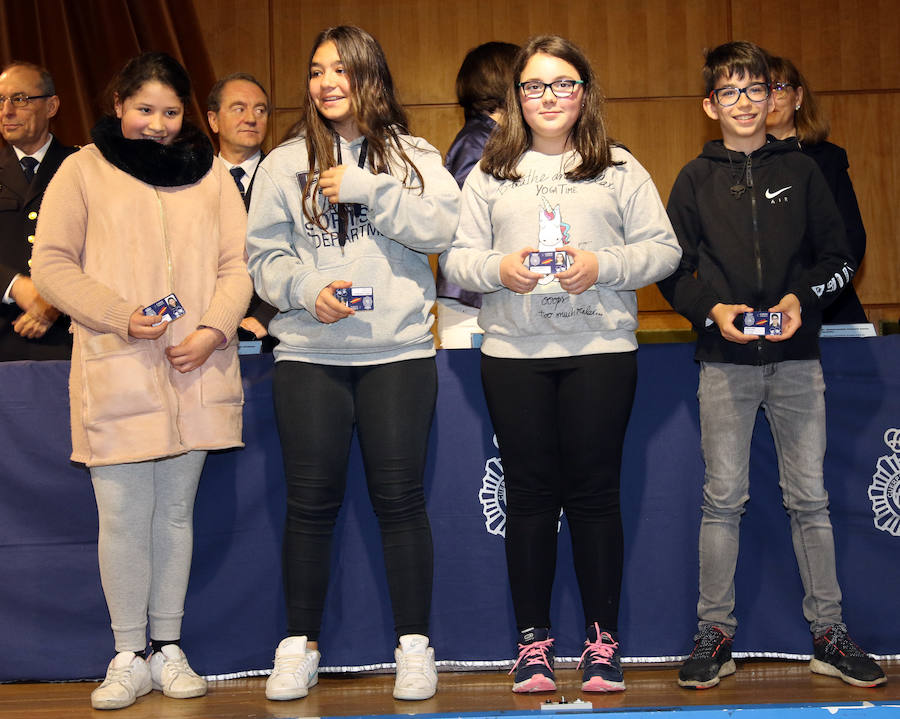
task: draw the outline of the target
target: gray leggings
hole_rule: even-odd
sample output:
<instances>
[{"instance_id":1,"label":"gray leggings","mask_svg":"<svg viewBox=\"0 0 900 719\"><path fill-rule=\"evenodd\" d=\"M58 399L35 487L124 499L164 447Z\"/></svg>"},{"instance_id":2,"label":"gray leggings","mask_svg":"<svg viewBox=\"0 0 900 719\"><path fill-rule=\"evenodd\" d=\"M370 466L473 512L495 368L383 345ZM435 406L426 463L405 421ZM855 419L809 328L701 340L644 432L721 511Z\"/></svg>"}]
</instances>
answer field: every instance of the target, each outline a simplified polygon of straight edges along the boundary
<instances>
[{"instance_id":1,"label":"gray leggings","mask_svg":"<svg viewBox=\"0 0 900 719\"><path fill-rule=\"evenodd\" d=\"M193 451L183 455L143 462L94 467L90 469L99 515L98 553L101 580L109 612L117 651L143 651L147 643L146 630L149 613L151 639L162 640L179 640L193 547L193 506L206 451Z\"/></svg>"}]
</instances>

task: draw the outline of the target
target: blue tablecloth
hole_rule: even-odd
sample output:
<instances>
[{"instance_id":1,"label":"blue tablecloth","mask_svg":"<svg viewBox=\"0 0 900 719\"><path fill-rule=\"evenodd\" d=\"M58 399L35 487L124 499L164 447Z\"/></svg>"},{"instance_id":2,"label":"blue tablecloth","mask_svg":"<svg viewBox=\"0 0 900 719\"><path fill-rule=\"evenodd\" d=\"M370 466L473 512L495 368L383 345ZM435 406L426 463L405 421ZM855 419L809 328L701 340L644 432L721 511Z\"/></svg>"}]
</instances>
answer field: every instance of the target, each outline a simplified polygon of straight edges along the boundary
<instances>
[{"instance_id":1,"label":"blue tablecloth","mask_svg":"<svg viewBox=\"0 0 900 719\"><path fill-rule=\"evenodd\" d=\"M67 362L0 363L0 619L0 680L99 678L114 651L97 568L95 507L87 470L69 462ZM285 494L271 395L272 357L244 357L246 449L209 455L195 509L195 550L182 642L198 672L219 676L270 668L275 646L285 633L279 557ZM702 471L696 398L697 372L690 345L645 345L639 351L639 387L627 438L622 479L626 558L620 626L623 655L636 659L679 658L691 650L697 592L697 541ZM897 620L900 547L900 337L823 341L829 425L826 470L847 624L860 645L879 655L900 655L900 624ZM440 387L426 482L435 546L435 582L431 635L438 659L448 666L495 666L512 658L516 636L505 573L499 481L503 475L480 388L478 350L438 352ZM800 609L802 591L781 499L771 438L761 414L753 444L750 503L742 525L742 547L737 576L738 652L783 656L809 655L812 643ZM394 638L377 526L367 498L358 449L353 447L346 502L337 528L332 579L322 636L323 667L374 668L391 661ZM553 612L558 657L578 657L584 632L566 525L563 519Z\"/></svg>"}]
</instances>

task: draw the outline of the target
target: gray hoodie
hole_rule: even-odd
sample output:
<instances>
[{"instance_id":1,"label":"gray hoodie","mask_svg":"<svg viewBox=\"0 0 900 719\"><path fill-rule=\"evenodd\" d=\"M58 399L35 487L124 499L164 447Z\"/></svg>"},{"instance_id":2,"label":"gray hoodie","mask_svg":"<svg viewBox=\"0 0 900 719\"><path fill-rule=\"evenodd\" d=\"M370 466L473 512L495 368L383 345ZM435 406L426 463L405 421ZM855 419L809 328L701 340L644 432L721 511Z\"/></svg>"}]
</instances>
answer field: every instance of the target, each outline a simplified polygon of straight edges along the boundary
<instances>
[{"instance_id":1,"label":"gray hoodie","mask_svg":"<svg viewBox=\"0 0 900 719\"><path fill-rule=\"evenodd\" d=\"M327 229L322 229L304 217L301 202L308 170L305 137L294 138L273 150L261 164L255 178L247 232L248 267L258 295L279 310L268 329L280 341L275 350L276 359L338 365L370 365L434 355L431 307L435 298L434 281L427 254L444 251L452 239L458 220L459 190L452 176L442 166L440 154L423 139L402 135L405 150L424 178L424 193L420 192L417 176L403 186L404 168L392 164L392 174L372 174L368 168L358 168L362 137L348 143L341 139L341 153L346 169L340 188L341 201L352 204L347 241L342 253L338 239L338 211L319 193L315 199L326 212ZM372 287L375 309L360 312L331 324L322 323L315 317L315 302L321 290L335 280L351 281L354 287Z\"/></svg>"},{"instance_id":2,"label":"gray hoodie","mask_svg":"<svg viewBox=\"0 0 900 719\"><path fill-rule=\"evenodd\" d=\"M468 290L485 293L478 321L485 332L482 349L486 355L507 358L546 358L636 350L637 302L635 290L668 276L679 264L681 250L656 189L647 171L625 150L615 146L612 159L624 163L610 167L594 180L572 182L564 177L565 170L579 161L576 154L546 155L533 151L526 152L518 164L519 181L500 181L475 167L464 185L460 223L452 245L439 260L447 279ZM566 244L596 254L600 273L593 286L578 296L566 293L552 276L523 296L504 287L500 280L500 262L503 256L529 247L547 251Z\"/></svg>"}]
</instances>

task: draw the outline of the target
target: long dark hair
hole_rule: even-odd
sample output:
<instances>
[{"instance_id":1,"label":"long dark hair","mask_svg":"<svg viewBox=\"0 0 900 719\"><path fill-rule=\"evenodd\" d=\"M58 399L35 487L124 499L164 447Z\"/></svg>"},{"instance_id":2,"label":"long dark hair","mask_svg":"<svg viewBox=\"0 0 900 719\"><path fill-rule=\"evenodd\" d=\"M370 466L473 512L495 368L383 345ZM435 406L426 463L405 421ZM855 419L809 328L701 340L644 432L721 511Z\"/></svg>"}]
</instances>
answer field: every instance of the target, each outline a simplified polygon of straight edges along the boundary
<instances>
[{"instance_id":1,"label":"long dark hair","mask_svg":"<svg viewBox=\"0 0 900 719\"><path fill-rule=\"evenodd\" d=\"M373 174L391 173L391 168L403 168L402 182L409 188L413 182L420 191L424 188L424 180L405 150L399 135L409 133L407 116L396 96L392 77L382 48L375 38L363 29L353 26L338 26L323 30L315 39L309 57L309 68L317 49L326 42L333 42L349 79L350 102L356 126L368 143L368 160ZM304 193L303 211L307 219L324 228L325 224L324 213L318 203L310 201L317 194L318 178L316 171L320 172L336 165L335 152L335 133L328 121L318 112L307 87L301 119L288 133L286 138L305 136L309 167Z\"/></svg>"},{"instance_id":2,"label":"long dark hair","mask_svg":"<svg viewBox=\"0 0 900 719\"><path fill-rule=\"evenodd\" d=\"M524 119L521 104L521 95L517 84L526 65L533 55L540 53L561 59L574 66L583 82L583 104L580 114L571 131L572 147L580 155L581 163L565 172L566 179L575 181L595 178L613 164L611 153L612 142L607 134L603 109L603 97L590 64L583 52L567 39L553 35L533 37L518 53L513 68L513 81L507 88L506 117L487 142L480 166L482 170L500 180L519 180L520 176L516 169L522 155L532 147L532 133Z\"/></svg>"},{"instance_id":3,"label":"long dark hair","mask_svg":"<svg viewBox=\"0 0 900 719\"><path fill-rule=\"evenodd\" d=\"M512 80L511 71L519 46L505 42L491 41L478 46L467 53L459 69L456 80L456 92L459 105L463 108L466 121L483 114L489 114L498 110L504 110L509 85Z\"/></svg>"}]
</instances>

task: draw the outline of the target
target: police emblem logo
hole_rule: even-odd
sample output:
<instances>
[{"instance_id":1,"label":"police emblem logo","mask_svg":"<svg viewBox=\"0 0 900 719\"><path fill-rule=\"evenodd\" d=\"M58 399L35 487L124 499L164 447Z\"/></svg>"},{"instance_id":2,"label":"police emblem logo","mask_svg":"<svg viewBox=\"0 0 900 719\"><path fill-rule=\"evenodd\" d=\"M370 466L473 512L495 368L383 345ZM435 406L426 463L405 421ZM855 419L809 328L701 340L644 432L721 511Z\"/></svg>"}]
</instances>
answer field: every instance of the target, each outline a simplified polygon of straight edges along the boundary
<instances>
[{"instance_id":1,"label":"police emblem logo","mask_svg":"<svg viewBox=\"0 0 900 719\"><path fill-rule=\"evenodd\" d=\"M488 533L505 538L505 533L507 516L505 479L501 459L498 455L487 459L485 463L485 472L482 478L482 483L478 495L485 521L485 526ZM561 530L561 519L564 511L560 510L560 520L557 525L557 532ZM499 445L495 434L492 442L499 451Z\"/></svg>"},{"instance_id":2,"label":"police emblem logo","mask_svg":"<svg viewBox=\"0 0 900 719\"><path fill-rule=\"evenodd\" d=\"M506 517L506 501L504 476L500 457L496 456L487 459L485 463L485 473L482 479L482 486L478 494L485 520L485 527L489 534L505 537ZM496 435L493 439L494 446L498 447Z\"/></svg>"},{"instance_id":3,"label":"police emblem logo","mask_svg":"<svg viewBox=\"0 0 900 719\"><path fill-rule=\"evenodd\" d=\"M868 490L868 496L871 501L875 527L892 535L900 537L900 428L889 428L884 435L884 441L893 454L881 456L876 463L876 469Z\"/></svg>"}]
</instances>

